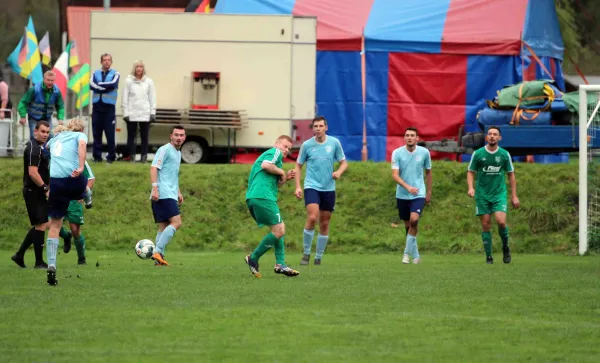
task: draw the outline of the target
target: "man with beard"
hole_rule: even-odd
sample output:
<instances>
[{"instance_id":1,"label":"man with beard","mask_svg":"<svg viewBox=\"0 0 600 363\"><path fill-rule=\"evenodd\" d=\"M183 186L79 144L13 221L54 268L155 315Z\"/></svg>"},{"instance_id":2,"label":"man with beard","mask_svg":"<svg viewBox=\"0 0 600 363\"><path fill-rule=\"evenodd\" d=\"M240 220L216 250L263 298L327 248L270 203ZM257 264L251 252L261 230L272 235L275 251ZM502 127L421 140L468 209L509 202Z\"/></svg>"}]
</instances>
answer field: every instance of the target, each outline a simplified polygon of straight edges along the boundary
<instances>
[{"instance_id":1,"label":"man with beard","mask_svg":"<svg viewBox=\"0 0 600 363\"><path fill-rule=\"evenodd\" d=\"M418 222L426 203L430 203L432 192L432 186L431 159L429 150L416 144L419 140L417 128L410 127L405 130L404 138L406 145L394 150L391 157L392 167L392 177L396 184L396 191L397 207L400 219L404 221L406 232L406 243L402 263L409 264L411 255L415 264L419 264L421 260L417 244ZM425 183L423 178L425 173Z\"/></svg>"},{"instance_id":2,"label":"man with beard","mask_svg":"<svg viewBox=\"0 0 600 363\"><path fill-rule=\"evenodd\" d=\"M468 196L475 197L476 205L476 215L480 217L482 228L482 236L486 257L486 263L493 264L492 249L491 214L494 213L503 247L503 263L511 263L511 256L508 244L509 234L506 222L507 204L507 193L504 173L508 173L511 190L511 201L514 208L519 208L520 204L516 189L516 179L510 153L497 145L501 138L501 132L499 128L493 126L488 129L487 136L487 145L475 151L468 166L467 180L468 188ZM476 188L473 187L475 173L477 176Z\"/></svg>"}]
</instances>

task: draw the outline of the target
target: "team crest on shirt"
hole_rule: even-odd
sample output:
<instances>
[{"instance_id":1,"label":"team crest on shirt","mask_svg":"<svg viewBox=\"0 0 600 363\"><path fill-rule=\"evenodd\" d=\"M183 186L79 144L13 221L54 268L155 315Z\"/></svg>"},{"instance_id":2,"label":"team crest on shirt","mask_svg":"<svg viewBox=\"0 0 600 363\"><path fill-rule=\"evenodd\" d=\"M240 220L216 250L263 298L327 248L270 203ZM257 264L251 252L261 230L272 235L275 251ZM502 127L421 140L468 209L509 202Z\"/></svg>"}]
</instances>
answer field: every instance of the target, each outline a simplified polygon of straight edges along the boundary
<instances>
[{"instance_id":1,"label":"team crest on shirt","mask_svg":"<svg viewBox=\"0 0 600 363\"><path fill-rule=\"evenodd\" d=\"M423 159L422 158L420 155L417 155L415 158L416 161L419 162Z\"/></svg>"},{"instance_id":2,"label":"team crest on shirt","mask_svg":"<svg viewBox=\"0 0 600 363\"><path fill-rule=\"evenodd\" d=\"M326 146L325 149L327 153L330 153L332 151L332 147L330 146Z\"/></svg>"},{"instance_id":3,"label":"team crest on shirt","mask_svg":"<svg viewBox=\"0 0 600 363\"><path fill-rule=\"evenodd\" d=\"M500 156L496 156L495 159L496 163L500 163L501 161L501 157Z\"/></svg>"}]
</instances>

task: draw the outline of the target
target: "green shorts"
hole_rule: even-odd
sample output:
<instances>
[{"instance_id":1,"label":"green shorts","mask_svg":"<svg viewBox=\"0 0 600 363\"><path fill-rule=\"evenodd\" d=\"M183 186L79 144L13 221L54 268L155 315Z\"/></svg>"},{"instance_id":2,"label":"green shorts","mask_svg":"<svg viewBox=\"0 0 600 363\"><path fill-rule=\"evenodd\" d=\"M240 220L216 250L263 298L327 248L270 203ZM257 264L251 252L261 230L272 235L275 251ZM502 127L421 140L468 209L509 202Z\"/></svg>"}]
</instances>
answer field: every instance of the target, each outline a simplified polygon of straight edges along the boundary
<instances>
[{"instance_id":1,"label":"green shorts","mask_svg":"<svg viewBox=\"0 0 600 363\"><path fill-rule=\"evenodd\" d=\"M247 206L251 215L256 222L259 227L276 225L283 222L280 211L278 207L276 202L270 200L262 199L246 199Z\"/></svg>"},{"instance_id":2,"label":"green shorts","mask_svg":"<svg viewBox=\"0 0 600 363\"><path fill-rule=\"evenodd\" d=\"M496 212L502 212L507 213L507 203L506 198L500 198L493 201L491 201L480 199L476 199L476 216L479 216L488 214L492 214Z\"/></svg>"},{"instance_id":3,"label":"green shorts","mask_svg":"<svg viewBox=\"0 0 600 363\"><path fill-rule=\"evenodd\" d=\"M74 201L70 201L66 214L64 219L71 223L78 225L84 225L83 211L83 205L81 202L73 200Z\"/></svg>"}]
</instances>

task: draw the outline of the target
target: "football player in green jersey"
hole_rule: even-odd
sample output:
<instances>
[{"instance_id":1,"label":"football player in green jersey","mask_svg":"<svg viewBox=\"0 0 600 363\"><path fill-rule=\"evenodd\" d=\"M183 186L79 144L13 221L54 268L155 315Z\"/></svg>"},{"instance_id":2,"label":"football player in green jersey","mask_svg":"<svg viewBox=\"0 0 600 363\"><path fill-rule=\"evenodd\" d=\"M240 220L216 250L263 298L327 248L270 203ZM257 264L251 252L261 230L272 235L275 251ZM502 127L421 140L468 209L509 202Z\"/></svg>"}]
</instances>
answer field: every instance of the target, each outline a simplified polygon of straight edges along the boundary
<instances>
[{"instance_id":1,"label":"football player in green jersey","mask_svg":"<svg viewBox=\"0 0 600 363\"><path fill-rule=\"evenodd\" d=\"M516 179L510 153L497 145L501 138L501 132L499 128L493 126L488 129L487 136L487 145L475 151L468 166L467 180L468 188L468 195L475 198L476 204L476 215L480 217L482 228L482 238L488 264L493 264L492 250L491 215L494 213L503 247L503 263L511 263L511 256L508 244L509 234L506 222L507 206L507 192L505 178L507 172L511 190L511 204L518 209L520 205L516 189ZM474 184L475 174L477 177L476 188Z\"/></svg>"},{"instance_id":2,"label":"football player in green jersey","mask_svg":"<svg viewBox=\"0 0 600 363\"><path fill-rule=\"evenodd\" d=\"M284 258L284 245L285 225L277 203L278 195L278 187L290 180L295 178L295 170L291 169L286 173L283 169L283 158L286 157L292 147L292 139L288 136L282 135L275 142L274 147L262 153L252 166L248 181L248 188L246 194L246 203L252 217L259 227L269 226L270 232L261 241L252 254L245 257L245 261L248 265L252 274L257 278L261 277L258 261L268 250L274 247L276 262L273 272L289 276L296 276L300 273L286 265Z\"/></svg>"}]
</instances>

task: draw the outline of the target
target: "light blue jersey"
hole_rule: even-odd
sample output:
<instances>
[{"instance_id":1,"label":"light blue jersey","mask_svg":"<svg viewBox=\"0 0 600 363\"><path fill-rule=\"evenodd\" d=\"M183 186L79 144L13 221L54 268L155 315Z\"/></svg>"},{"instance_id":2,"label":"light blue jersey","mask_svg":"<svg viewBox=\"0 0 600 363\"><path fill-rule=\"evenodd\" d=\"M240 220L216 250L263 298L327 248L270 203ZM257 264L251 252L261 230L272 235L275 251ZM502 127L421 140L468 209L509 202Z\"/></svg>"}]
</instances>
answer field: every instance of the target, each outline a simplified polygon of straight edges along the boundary
<instances>
[{"instance_id":1,"label":"light blue jersey","mask_svg":"<svg viewBox=\"0 0 600 363\"><path fill-rule=\"evenodd\" d=\"M87 136L81 132L63 131L48 141L48 148L50 151L51 158L50 169L50 178L66 178L71 176L72 172L79 167L79 163L78 146L80 141L84 141L87 145L88 140Z\"/></svg>"},{"instance_id":2,"label":"light blue jersey","mask_svg":"<svg viewBox=\"0 0 600 363\"><path fill-rule=\"evenodd\" d=\"M426 198L426 187L424 179L424 170L431 170L431 158L429 150L418 145L413 152L408 151L405 145L393 151L391 160L392 162L392 169L399 169L399 176L409 185L420 190L417 195L411 194L403 187L398 184L396 188L396 199L409 199Z\"/></svg>"},{"instance_id":3,"label":"light blue jersey","mask_svg":"<svg viewBox=\"0 0 600 363\"><path fill-rule=\"evenodd\" d=\"M335 191L335 181L332 175L334 171L334 162L345 160L345 156L341 144L337 138L330 136L326 136L325 142L321 143L317 142L314 137L304 142L301 147L297 161L298 164L302 165L306 162L306 176L304 182L304 189L313 189L319 191Z\"/></svg>"},{"instance_id":4,"label":"light blue jersey","mask_svg":"<svg viewBox=\"0 0 600 363\"><path fill-rule=\"evenodd\" d=\"M160 147L156 153L153 159L152 165L158 169L158 183L159 199L173 199L178 200L179 186L178 182L181 159L181 152L174 147L170 142Z\"/></svg>"}]
</instances>

